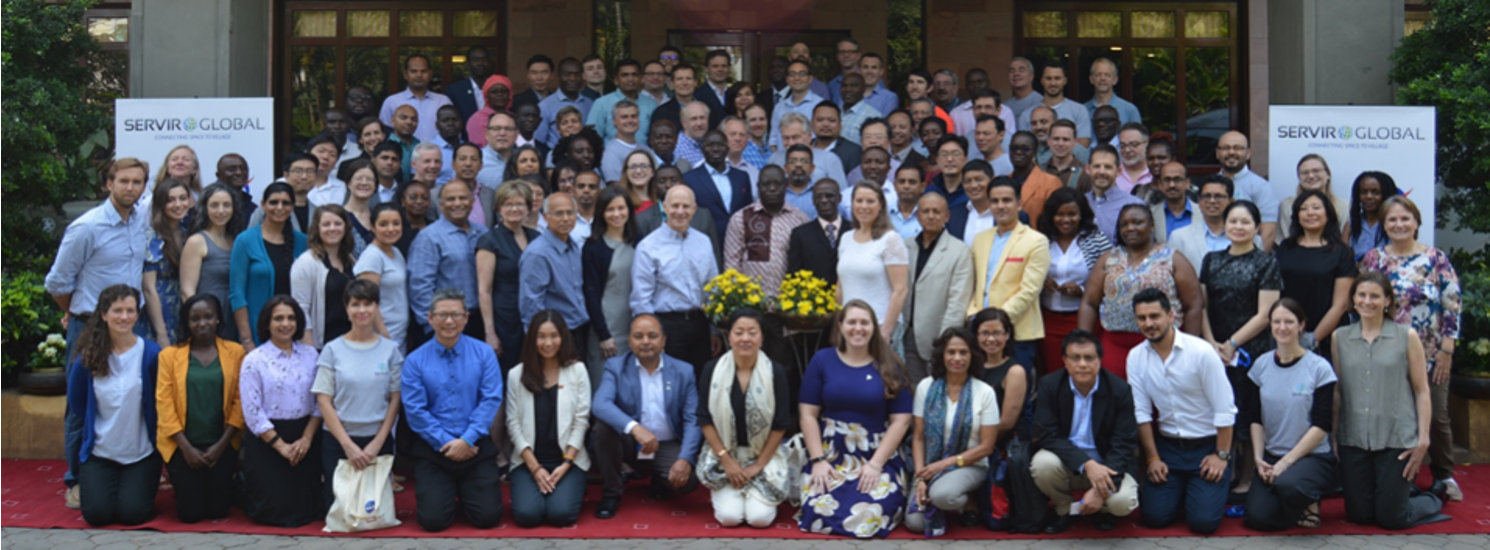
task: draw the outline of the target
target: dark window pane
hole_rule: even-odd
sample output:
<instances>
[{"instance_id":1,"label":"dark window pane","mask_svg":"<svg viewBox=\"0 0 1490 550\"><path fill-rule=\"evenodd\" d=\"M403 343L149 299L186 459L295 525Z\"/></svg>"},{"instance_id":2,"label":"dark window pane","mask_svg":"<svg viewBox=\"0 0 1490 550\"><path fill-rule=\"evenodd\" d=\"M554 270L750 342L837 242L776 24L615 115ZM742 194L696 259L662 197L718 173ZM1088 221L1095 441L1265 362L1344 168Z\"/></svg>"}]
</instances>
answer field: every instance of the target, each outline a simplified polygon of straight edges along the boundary
<instances>
[{"instance_id":1,"label":"dark window pane","mask_svg":"<svg viewBox=\"0 0 1490 550\"><path fill-rule=\"evenodd\" d=\"M416 53L423 54L430 61L432 77L429 87L435 91L441 91L444 83L442 78L445 61L441 46L429 46L409 47L405 46L399 49L399 68L400 74L398 79L399 87L394 93L407 89L407 83L402 76L405 60L411 55Z\"/></svg>"},{"instance_id":2,"label":"dark window pane","mask_svg":"<svg viewBox=\"0 0 1490 550\"><path fill-rule=\"evenodd\" d=\"M1146 125L1151 132L1174 132L1176 127L1177 100L1175 50L1171 48L1135 48L1133 54L1135 68L1132 77L1133 97L1128 99L1134 103L1142 114Z\"/></svg>"},{"instance_id":3,"label":"dark window pane","mask_svg":"<svg viewBox=\"0 0 1490 550\"><path fill-rule=\"evenodd\" d=\"M906 76L910 71L925 64L923 26L925 3L921 0L889 0L888 29L888 49L883 68L885 85L904 99Z\"/></svg>"},{"instance_id":4,"label":"dark window pane","mask_svg":"<svg viewBox=\"0 0 1490 550\"><path fill-rule=\"evenodd\" d=\"M1040 12L1024 12L1023 17L1023 36L1029 38L1065 38L1068 34L1066 13L1058 11L1042 11Z\"/></svg>"},{"instance_id":5,"label":"dark window pane","mask_svg":"<svg viewBox=\"0 0 1490 550\"><path fill-rule=\"evenodd\" d=\"M388 96L389 48L385 46L372 47L364 46L346 47L346 82L348 89L354 86L366 86L372 93L379 106L382 98Z\"/></svg>"},{"instance_id":6,"label":"dark window pane","mask_svg":"<svg viewBox=\"0 0 1490 550\"><path fill-rule=\"evenodd\" d=\"M596 53L606 60L607 64L613 68L614 62L631 57L631 39L632 5L631 0L596 0L594 4L593 24Z\"/></svg>"},{"instance_id":7,"label":"dark window pane","mask_svg":"<svg viewBox=\"0 0 1490 550\"><path fill-rule=\"evenodd\" d=\"M1208 162L1214 158L1215 145L1221 134L1230 129L1231 65L1229 48L1186 48L1185 53L1186 72L1186 141L1187 157L1193 162Z\"/></svg>"},{"instance_id":8,"label":"dark window pane","mask_svg":"<svg viewBox=\"0 0 1490 550\"><path fill-rule=\"evenodd\" d=\"M301 46L291 48L290 72L291 86L291 137L297 141L308 139L321 131L324 111L341 100L333 90L336 81L335 48L330 46L319 46L311 47Z\"/></svg>"}]
</instances>

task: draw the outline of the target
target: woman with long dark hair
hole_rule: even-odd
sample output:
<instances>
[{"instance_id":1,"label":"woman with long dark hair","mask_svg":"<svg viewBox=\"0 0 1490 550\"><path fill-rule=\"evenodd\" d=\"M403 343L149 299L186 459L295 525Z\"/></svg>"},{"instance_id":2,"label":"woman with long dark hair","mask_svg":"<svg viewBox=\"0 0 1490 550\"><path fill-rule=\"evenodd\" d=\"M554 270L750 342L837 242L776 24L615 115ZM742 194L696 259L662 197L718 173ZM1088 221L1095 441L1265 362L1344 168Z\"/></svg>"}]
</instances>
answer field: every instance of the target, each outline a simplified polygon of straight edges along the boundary
<instances>
[{"instance_id":1,"label":"woman with long dark hair","mask_svg":"<svg viewBox=\"0 0 1490 550\"><path fill-rule=\"evenodd\" d=\"M200 196L200 205L182 250L180 262L180 288L182 301L200 293L212 294L223 304L230 304L230 275L231 253L235 239L243 231L246 221L241 213L238 192L222 183L214 183L206 188ZM223 323L221 336L231 341L239 341L238 325L230 320Z\"/></svg>"},{"instance_id":2,"label":"woman with long dark hair","mask_svg":"<svg viewBox=\"0 0 1490 550\"><path fill-rule=\"evenodd\" d=\"M176 344L160 352L156 400L158 415L157 444L174 487L178 519L185 523L226 517L233 497L232 478L236 470L241 433L245 424L238 388L240 368L245 354L243 346L217 337L219 326L223 321L222 309L216 298L209 294L197 294L183 304L180 310L181 322L187 329Z\"/></svg>"},{"instance_id":3,"label":"woman with long dark hair","mask_svg":"<svg viewBox=\"0 0 1490 550\"><path fill-rule=\"evenodd\" d=\"M1354 251L1354 259L1358 262L1370 250L1387 244L1388 240L1385 232L1381 230L1381 206L1385 200L1401 194L1393 178L1384 172L1374 171L1361 172L1353 182L1350 199L1348 241Z\"/></svg>"},{"instance_id":4,"label":"woman with long dark hair","mask_svg":"<svg viewBox=\"0 0 1490 550\"><path fill-rule=\"evenodd\" d=\"M75 461L80 486L86 485L88 489L80 492L82 517L90 526L139 525L152 519L162 460L156 448L157 420L156 394L158 345L132 333L138 318L138 295L134 288L119 283L100 292L96 314L89 318L79 338L77 355L69 368L67 406L82 422L82 440L76 457L68 457L70 463Z\"/></svg>"},{"instance_id":5,"label":"woman with long dark hair","mask_svg":"<svg viewBox=\"0 0 1490 550\"><path fill-rule=\"evenodd\" d=\"M313 212L307 251L296 260L291 270L291 294L309 314L304 342L321 350L327 342L344 334L352 328L344 307L338 307L348 283L356 278L352 273L355 260L349 218L345 210L338 205L328 204L319 207Z\"/></svg>"},{"instance_id":6,"label":"woman with long dark hair","mask_svg":"<svg viewBox=\"0 0 1490 550\"><path fill-rule=\"evenodd\" d=\"M168 178L156 184L150 209L150 229L147 233L149 239L141 286L150 325L156 342L163 347L170 345L177 332L177 318L175 314L181 304L180 280L179 275L186 228L186 219L196 206L193 192L184 181Z\"/></svg>"},{"instance_id":7,"label":"woman with long dark hair","mask_svg":"<svg viewBox=\"0 0 1490 550\"><path fill-rule=\"evenodd\" d=\"M805 532L869 538L889 536L905 512L910 474L902 444L911 430L914 391L901 363L881 329L872 306L861 300L851 300L836 314L832 348L819 350L809 363L799 394L800 427L809 459L801 474L806 477L801 486L802 506L798 516L798 528Z\"/></svg>"},{"instance_id":8,"label":"woman with long dark hair","mask_svg":"<svg viewBox=\"0 0 1490 550\"><path fill-rule=\"evenodd\" d=\"M1293 203L1292 229L1288 238L1274 251L1282 279L1281 297L1294 299L1302 304L1307 316L1305 320L1306 332L1299 337L1304 348L1327 354L1332 333L1342 322L1350 307L1349 289L1358 271L1348 243L1342 236L1340 222L1326 195L1317 190L1302 192Z\"/></svg>"},{"instance_id":9,"label":"woman with long dark hair","mask_svg":"<svg viewBox=\"0 0 1490 550\"><path fill-rule=\"evenodd\" d=\"M522 363L507 373L505 426L512 445L511 463L512 505L514 518L518 526L526 528L545 524L557 527L572 525L577 521L586 485L586 475L590 462L585 446L590 416L591 386L571 333L561 316L555 310L542 310L533 317L522 346Z\"/></svg>"},{"instance_id":10,"label":"woman with long dark hair","mask_svg":"<svg viewBox=\"0 0 1490 550\"><path fill-rule=\"evenodd\" d=\"M627 337L631 320L630 297L635 243L639 240L632 212L633 207L628 190L619 185L605 187L600 193L596 205L597 214L604 223L603 228L592 231L582 250L583 286L586 308L592 321L587 361L592 387L597 387L603 376L605 361L627 349Z\"/></svg>"},{"instance_id":11,"label":"woman with long dark hair","mask_svg":"<svg viewBox=\"0 0 1490 550\"><path fill-rule=\"evenodd\" d=\"M1074 189L1062 187L1053 192L1045 202L1037 221L1038 229L1050 239L1051 264L1041 296L1041 308L1045 331L1042 346L1045 359L1044 371L1048 373L1064 369L1062 343L1065 337L1077 328L1081 302L1090 273L1103 253L1111 249L1112 245L1096 226L1094 213L1084 196Z\"/></svg>"},{"instance_id":12,"label":"woman with long dark hair","mask_svg":"<svg viewBox=\"0 0 1490 550\"><path fill-rule=\"evenodd\" d=\"M502 182L508 181L532 174L543 176L547 175L544 163L544 157L534 145L529 144L513 148L510 159L505 166Z\"/></svg>"},{"instance_id":13,"label":"woman with long dark hair","mask_svg":"<svg viewBox=\"0 0 1490 550\"><path fill-rule=\"evenodd\" d=\"M255 333L249 319L257 319L263 305L271 296L291 293L290 272L295 259L306 250L306 237L291 226L290 218L295 207L294 189L288 183L274 182L265 188L260 210L265 213L262 224L245 230L235 239L230 258L230 280L229 291L233 322L237 324L239 340L245 349L251 350L266 337Z\"/></svg>"},{"instance_id":14,"label":"woman with long dark hair","mask_svg":"<svg viewBox=\"0 0 1490 550\"><path fill-rule=\"evenodd\" d=\"M244 358L239 383L240 394L246 428L254 436L244 439L243 498L244 512L257 523L282 527L298 527L320 519L325 515L319 459L321 455L321 419L316 409L315 396L310 392L316 376L318 352L298 340L303 336L304 312L289 296L276 296L266 303L258 320L259 332L268 335L268 344L257 348Z\"/></svg>"},{"instance_id":15,"label":"woman with long dark hair","mask_svg":"<svg viewBox=\"0 0 1490 550\"><path fill-rule=\"evenodd\" d=\"M973 494L988 480L989 456L993 454L998 438L1000 419L999 403L994 389L980 379L985 358L972 333L963 327L947 328L935 341L930 376L918 382L915 394L913 452L916 475L906 526L911 532L939 535L945 533L946 523L945 514L960 514Z\"/></svg>"},{"instance_id":16,"label":"woman with long dark hair","mask_svg":"<svg viewBox=\"0 0 1490 550\"><path fill-rule=\"evenodd\" d=\"M730 86L726 91L724 105L727 116L734 116L743 120L747 118L745 112L750 106L756 103L756 95L751 83L744 81L738 81Z\"/></svg>"}]
</instances>

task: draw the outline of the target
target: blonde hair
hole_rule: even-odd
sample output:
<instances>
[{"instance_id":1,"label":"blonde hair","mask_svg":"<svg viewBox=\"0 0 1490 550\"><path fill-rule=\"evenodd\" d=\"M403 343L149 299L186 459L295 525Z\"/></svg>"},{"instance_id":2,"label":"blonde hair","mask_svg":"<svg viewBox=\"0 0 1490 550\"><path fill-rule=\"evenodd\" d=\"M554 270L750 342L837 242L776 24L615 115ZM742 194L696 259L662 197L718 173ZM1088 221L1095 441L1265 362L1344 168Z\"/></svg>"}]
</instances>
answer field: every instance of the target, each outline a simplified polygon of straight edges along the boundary
<instances>
[{"instance_id":1,"label":"blonde hair","mask_svg":"<svg viewBox=\"0 0 1490 550\"><path fill-rule=\"evenodd\" d=\"M862 181L852 186L849 202L852 214L853 196L861 189L873 192L880 205L879 210L869 229L872 238L877 239L893 229L889 216L886 202L887 200L882 189L874 184ZM865 228L858 227L858 220L850 216L855 225L855 230L861 230Z\"/></svg>"},{"instance_id":2,"label":"blonde hair","mask_svg":"<svg viewBox=\"0 0 1490 550\"><path fill-rule=\"evenodd\" d=\"M133 157L124 157L115 160L107 172L107 179L110 181L114 180L119 172L125 170L139 168L147 177L149 174L148 163L137 158Z\"/></svg>"},{"instance_id":3,"label":"blonde hair","mask_svg":"<svg viewBox=\"0 0 1490 550\"><path fill-rule=\"evenodd\" d=\"M1413 217L1419 226L1419 230L1423 224L1422 215L1420 210L1411 199L1401 195L1387 197L1379 208L1379 223L1384 223L1387 213L1392 206L1400 206L1409 212ZM1413 238L1417 239L1419 231L1415 229Z\"/></svg>"},{"instance_id":4,"label":"blonde hair","mask_svg":"<svg viewBox=\"0 0 1490 550\"><path fill-rule=\"evenodd\" d=\"M153 181L159 182L171 177L168 172L171 156L175 154L178 150L184 149L192 154L194 173L189 177L184 179L180 178L186 184L193 194L200 194L202 189L201 170L199 157L189 145L181 144L171 149L167 154L157 172Z\"/></svg>"}]
</instances>

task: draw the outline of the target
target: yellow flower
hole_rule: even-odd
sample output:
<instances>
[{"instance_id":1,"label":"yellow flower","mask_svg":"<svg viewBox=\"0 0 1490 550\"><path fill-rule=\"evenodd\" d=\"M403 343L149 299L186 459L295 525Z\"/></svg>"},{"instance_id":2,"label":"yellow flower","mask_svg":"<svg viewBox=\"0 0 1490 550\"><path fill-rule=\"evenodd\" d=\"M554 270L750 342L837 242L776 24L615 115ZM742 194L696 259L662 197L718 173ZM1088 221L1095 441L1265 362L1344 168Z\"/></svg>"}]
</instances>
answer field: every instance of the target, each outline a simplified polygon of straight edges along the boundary
<instances>
[{"instance_id":1,"label":"yellow flower","mask_svg":"<svg viewBox=\"0 0 1490 550\"><path fill-rule=\"evenodd\" d=\"M803 302L798 305L798 312L802 315L809 315L811 312L811 303Z\"/></svg>"},{"instance_id":2,"label":"yellow flower","mask_svg":"<svg viewBox=\"0 0 1490 550\"><path fill-rule=\"evenodd\" d=\"M783 310L790 310L795 308L795 302L789 299L785 299L781 303Z\"/></svg>"},{"instance_id":3,"label":"yellow flower","mask_svg":"<svg viewBox=\"0 0 1490 550\"><path fill-rule=\"evenodd\" d=\"M753 295L749 297L748 302L751 304L759 304L761 300L760 296L754 295Z\"/></svg>"}]
</instances>

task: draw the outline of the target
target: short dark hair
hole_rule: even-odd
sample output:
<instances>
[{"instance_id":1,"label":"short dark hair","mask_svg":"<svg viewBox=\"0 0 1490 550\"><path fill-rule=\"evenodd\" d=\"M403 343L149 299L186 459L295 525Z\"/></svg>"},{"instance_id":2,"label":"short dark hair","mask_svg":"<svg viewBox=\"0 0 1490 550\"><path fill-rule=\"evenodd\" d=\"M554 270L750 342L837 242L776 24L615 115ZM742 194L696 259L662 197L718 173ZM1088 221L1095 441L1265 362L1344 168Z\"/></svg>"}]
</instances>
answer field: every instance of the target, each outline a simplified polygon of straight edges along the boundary
<instances>
[{"instance_id":1,"label":"short dark hair","mask_svg":"<svg viewBox=\"0 0 1490 550\"><path fill-rule=\"evenodd\" d=\"M593 53L587 55L581 59L581 64L585 64L590 62L599 60L603 62L603 59L600 55Z\"/></svg>"},{"instance_id":2,"label":"short dark hair","mask_svg":"<svg viewBox=\"0 0 1490 550\"><path fill-rule=\"evenodd\" d=\"M658 56L664 53L669 51L680 54L682 53L680 49L674 46L670 45L665 45L658 49Z\"/></svg>"},{"instance_id":3,"label":"short dark hair","mask_svg":"<svg viewBox=\"0 0 1490 550\"><path fill-rule=\"evenodd\" d=\"M305 328L304 324L305 314L298 302L288 295L281 294L272 297L262 306L257 323L257 332L262 341L269 341L270 327L272 323L273 310L280 305L286 305L292 309L296 325L296 329L292 337L292 341L297 342L303 340Z\"/></svg>"},{"instance_id":4,"label":"short dark hair","mask_svg":"<svg viewBox=\"0 0 1490 550\"><path fill-rule=\"evenodd\" d=\"M525 69L530 69L537 64L547 64L551 71L554 67L554 63L551 58L543 54L537 54L530 57L525 64Z\"/></svg>"},{"instance_id":5,"label":"short dark hair","mask_svg":"<svg viewBox=\"0 0 1490 550\"><path fill-rule=\"evenodd\" d=\"M997 116L987 115L976 117L975 126L984 122L994 122L998 131L1002 133L1006 131L1006 124L1003 119Z\"/></svg>"},{"instance_id":6,"label":"short dark hair","mask_svg":"<svg viewBox=\"0 0 1490 550\"><path fill-rule=\"evenodd\" d=\"M1076 204L1079 210L1079 220L1077 226L1078 235L1087 233L1096 230L1095 215L1088 202L1082 194L1073 188L1062 186L1054 191L1046 200L1040 215L1036 222L1038 230L1050 238L1058 237L1058 233L1054 225L1054 215L1058 209L1066 204Z\"/></svg>"},{"instance_id":7,"label":"short dark hair","mask_svg":"<svg viewBox=\"0 0 1490 550\"><path fill-rule=\"evenodd\" d=\"M929 71L924 68L917 68L907 72L907 78L914 76L919 77L926 81L928 84L932 82L932 77Z\"/></svg>"},{"instance_id":8,"label":"short dark hair","mask_svg":"<svg viewBox=\"0 0 1490 550\"><path fill-rule=\"evenodd\" d=\"M883 58L880 54L873 52L861 53L860 60L861 61L866 58L872 58L880 61L883 66Z\"/></svg>"},{"instance_id":9,"label":"short dark hair","mask_svg":"<svg viewBox=\"0 0 1490 550\"><path fill-rule=\"evenodd\" d=\"M1121 156L1116 149L1110 143L1102 143L1091 147L1089 154L1089 160L1098 153L1109 154L1113 156L1115 160L1120 160Z\"/></svg>"},{"instance_id":10,"label":"short dark hair","mask_svg":"<svg viewBox=\"0 0 1490 550\"><path fill-rule=\"evenodd\" d=\"M813 152L811 148L804 144L797 144L788 148L783 158L789 158L792 153L797 153L799 152L808 154L809 157L813 156Z\"/></svg>"},{"instance_id":11,"label":"short dark hair","mask_svg":"<svg viewBox=\"0 0 1490 550\"><path fill-rule=\"evenodd\" d=\"M966 328L953 326L943 331L933 342L933 352L929 373L932 378L937 379L945 378L946 374L945 359L946 348L954 338L962 340L968 347L971 353L971 358L968 375L973 378L980 378L986 361L986 356L973 333Z\"/></svg>"},{"instance_id":12,"label":"short dark hair","mask_svg":"<svg viewBox=\"0 0 1490 550\"><path fill-rule=\"evenodd\" d=\"M990 321L995 321L1000 323L1008 334L1008 341L1006 344L1006 356L1011 356L1012 346L1016 340L1015 335L1015 327L1011 317L1004 311L998 308L992 307L987 307L975 314L968 323L968 330L976 335L979 326Z\"/></svg>"},{"instance_id":13,"label":"short dark hair","mask_svg":"<svg viewBox=\"0 0 1490 550\"><path fill-rule=\"evenodd\" d=\"M834 111L834 113L841 116L842 112L839 106L831 100L824 100L815 105L813 109L814 116L818 109L828 108Z\"/></svg>"},{"instance_id":14,"label":"short dark hair","mask_svg":"<svg viewBox=\"0 0 1490 550\"><path fill-rule=\"evenodd\" d=\"M960 135L948 133L943 135L936 143L934 148L930 150L931 156L935 156L947 143L955 143L963 152L965 156L968 151L968 142L966 138ZM927 120L940 120L930 116Z\"/></svg>"},{"instance_id":15,"label":"short dark hair","mask_svg":"<svg viewBox=\"0 0 1490 550\"><path fill-rule=\"evenodd\" d=\"M1231 198L1235 196L1235 185L1233 180L1229 177L1219 173L1208 175L1202 178L1197 189L1203 192L1204 187L1209 184L1219 184L1225 187L1227 196Z\"/></svg>"},{"instance_id":16,"label":"short dark hair","mask_svg":"<svg viewBox=\"0 0 1490 550\"><path fill-rule=\"evenodd\" d=\"M403 155L403 148L401 144L390 140L385 140L375 145L373 152L373 157L380 156L382 153L391 151L397 155L402 161Z\"/></svg>"},{"instance_id":17,"label":"short dark hair","mask_svg":"<svg viewBox=\"0 0 1490 550\"><path fill-rule=\"evenodd\" d=\"M1066 68L1064 64L1056 61L1053 61L1042 64L1039 75L1043 75L1044 71L1052 68L1060 70L1065 77L1066 75Z\"/></svg>"},{"instance_id":18,"label":"short dark hair","mask_svg":"<svg viewBox=\"0 0 1490 550\"><path fill-rule=\"evenodd\" d=\"M296 151L292 151L286 154L283 163L283 173L288 174L294 163L304 160L312 162L318 166L320 162L316 158L303 152Z\"/></svg>"},{"instance_id":19,"label":"short dark hair","mask_svg":"<svg viewBox=\"0 0 1490 550\"><path fill-rule=\"evenodd\" d=\"M377 304L380 302L380 289L379 284L373 282L365 279L358 278L352 281L347 284L343 293L343 307L350 306L352 300L356 299Z\"/></svg>"},{"instance_id":20,"label":"short dark hair","mask_svg":"<svg viewBox=\"0 0 1490 550\"><path fill-rule=\"evenodd\" d=\"M1148 128L1140 122L1128 122L1120 127L1119 134L1123 131L1132 130L1138 131L1147 139L1151 135Z\"/></svg>"},{"instance_id":21,"label":"short dark hair","mask_svg":"<svg viewBox=\"0 0 1490 550\"><path fill-rule=\"evenodd\" d=\"M395 212L399 217L401 222L407 228L407 221L404 217L404 213L400 206L394 202L381 202L370 209L370 221L375 227L378 219L383 212Z\"/></svg>"},{"instance_id":22,"label":"short dark hair","mask_svg":"<svg viewBox=\"0 0 1490 550\"><path fill-rule=\"evenodd\" d=\"M403 64L403 68L406 72L408 70L411 62L415 59L423 59L429 69L433 70L433 65L429 58L425 55L420 53L414 53L407 56Z\"/></svg>"},{"instance_id":23,"label":"short dark hair","mask_svg":"<svg viewBox=\"0 0 1490 550\"><path fill-rule=\"evenodd\" d=\"M1057 119L1052 124L1048 131L1053 131L1053 129L1059 127L1068 128L1072 131L1073 135L1079 135L1079 131L1076 124L1072 121L1068 119ZM1037 107L1043 107L1043 105L1037 105Z\"/></svg>"},{"instance_id":24,"label":"short dark hair","mask_svg":"<svg viewBox=\"0 0 1490 550\"><path fill-rule=\"evenodd\" d=\"M724 57L728 63L733 60L730 55L725 49L713 49L708 52L705 57L705 64L708 65L715 57Z\"/></svg>"},{"instance_id":25,"label":"short dark hair","mask_svg":"<svg viewBox=\"0 0 1490 550\"><path fill-rule=\"evenodd\" d=\"M864 128L873 125L882 125L886 127L886 131L888 135L888 123L886 119L881 117L873 117L863 121L860 126L860 132L862 133Z\"/></svg>"},{"instance_id":26,"label":"short dark hair","mask_svg":"<svg viewBox=\"0 0 1490 550\"><path fill-rule=\"evenodd\" d=\"M1255 225L1261 225L1261 215L1257 205L1250 201L1246 200L1241 200L1230 203L1223 211L1223 220L1229 216L1231 210L1239 208L1244 209L1252 219ZM1331 209L1326 201L1327 210Z\"/></svg>"},{"instance_id":27,"label":"short dark hair","mask_svg":"<svg viewBox=\"0 0 1490 550\"><path fill-rule=\"evenodd\" d=\"M696 78L697 74L696 68L686 61L680 60L669 72L669 78L675 78L678 71L682 70L686 70L693 74Z\"/></svg>"},{"instance_id":28,"label":"short dark hair","mask_svg":"<svg viewBox=\"0 0 1490 550\"><path fill-rule=\"evenodd\" d=\"M637 69L640 73L643 69L639 61L632 58L626 58L619 61L615 64L614 70L619 73L621 68L629 66L637 67Z\"/></svg>"},{"instance_id":29,"label":"short dark hair","mask_svg":"<svg viewBox=\"0 0 1490 550\"><path fill-rule=\"evenodd\" d=\"M179 320L175 337L172 342L178 344L190 342L192 338L189 320L189 312L198 303L207 303L215 310L219 329L226 321L224 315L225 307L213 293L199 292L183 301L178 310ZM260 335L267 340L267 331ZM163 312L164 315L169 315L169 312Z\"/></svg>"},{"instance_id":30,"label":"short dark hair","mask_svg":"<svg viewBox=\"0 0 1490 550\"><path fill-rule=\"evenodd\" d=\"M900 165L895 171L897 175L900 171L909 170L914 170L917 174L917 180L924 181L926 176L925 171L918 163L906 162Z\"/></svg>"},{"instance_id":31,"label":"short dark hair","mask_svg":"<svg viewBox=\"0 0 1490 550\"><path fill-rule=\"evenodd\" d=\"M1010 177L1006 175L1003 175L994 177L988 186L987 190L990 194L994 188L1001 187L1008 187L1014 191L1015 200L1019 200L1021 193L1020 186ZM978 162L983 162L987 164L985 161L979 160Z\"/></svg>"},{"instance_id":32,"label":"short dark hair","mask_svg":"<svg viewBox=\"0 0 1490 550\"><path fill-rule=\"evenodd\" d=\"M571 63L578 65L582 67L582 62L578 59L569 55L568 57L565 57L558 62L558 67L561 67L566 64Z\"/></svg>"},{"instance_id":33,"label":"short dark hair","mask_svg":"<svg viewBox=\"0 0 1490 550\"><path fill-rule=\"evenodd\" d=\"M1167 294L1161 290L1156 288L1147 288L1142 290L1133 297L1133 306L1135 310L1139 304L1158 303L1164 312L1168 313L1172 311L1172 304Z\"/></svg>"},{"instance_id":34,"label":"short dark hair","mask_svg":"<svg viewBox=\"0 0 1490 550\"><path fill-rule=\"evenodd\" d=\"M327 134L322 132L308 141L304 147L304 151L308 156L316 146L329 143L338 149L338 153L340 152L340 148L332 137Z\"/></svg>"},{"instance_id":35,"label":"short dark hair","mask_svg":"<svg viewBox=\"0 0 1490 550\"><path fill-rule=\"evenodd\" d=\"M1067 354L1071 346L1081 344L1091 344L1095 346L1097 355L1099 359L1103 356L1103 348L1099 338L1091 332L1085 330L1077 329L1067 335L1061 342L1061 352L1063 356Z\"/></svg>"},{"instance_id":36,"label":"short dark hair","mask_svg":"<svg viewBox=\"0 0 1490 550\"><path fill-rule=\"evenodd\" d=\"M975 101L976 99L985 98L993 98L998 106L1001 104L1001 95L998 91L991 88L981 88L971 93L971 100ZM982 69L974 69L969 71L970 75L973 71L982 71ZM984 73L986 76L986 71Z\"/></svg>"},{"instance_id":37,"label":"short dark hair","mask_svg":"<svg viewBox=\"0 0 1490 550\"><path fill-rule=\"evenodd\" d=\"M921 121L917 128L918 133L922 128L928 124L939 126L942 133L946 136L952 136L952 134L948 131L947 122L935 116L929 116ZM963 148L966 152L966 147Z\"/></svg>"},{"instance_id":38,"label":"short dark hair","mask_svg":"<svg viewBox=\"0 0 1490 550\"><path fill-rule=\"evenodd\" d=\"M980 159L969 160L963 167L961 172L965 175L971 171L982 173L990 178L994 178L994 171L992 166L986 160Z\"/></svg>"},{"instance_id":39,"label":"short dark hair","mask_svg":"<svg viewBox=\"0 0 1490 550\"><path fill-rule=\"evenodd\" d=\"M489 55L490 51L484 46L480 45L476 45L467 49L467 54L468 56L475 52L479 50Z\"/></svg>"}]
</instances>

